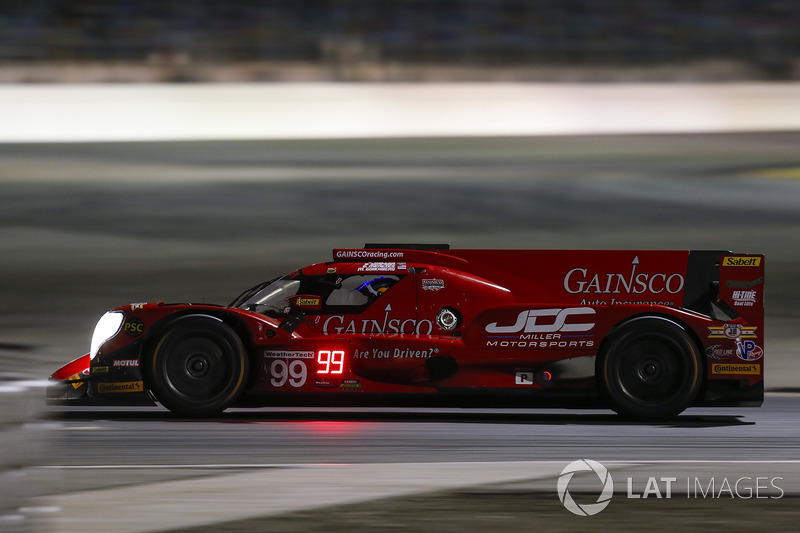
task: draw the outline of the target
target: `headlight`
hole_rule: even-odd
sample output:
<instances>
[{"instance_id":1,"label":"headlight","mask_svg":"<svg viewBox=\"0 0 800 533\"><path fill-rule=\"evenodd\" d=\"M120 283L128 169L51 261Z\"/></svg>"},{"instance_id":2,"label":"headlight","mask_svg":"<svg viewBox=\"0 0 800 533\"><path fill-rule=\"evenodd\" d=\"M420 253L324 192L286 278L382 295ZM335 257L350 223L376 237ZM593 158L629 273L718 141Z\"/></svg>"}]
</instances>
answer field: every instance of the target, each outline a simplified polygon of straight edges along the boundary
<instances>
[{"instance_id":1,"label":"headlight","mask_svg":"<svg viewBox=\"0 0 800 533\"><path fill-rule=\"evenodd\" d=\"M114 336L119 332L124 320L124 314L120 311L111 311L104 314L97 323L92 336L90 352L90 359L94 359L101 345Z\"/></svg>"}]
</instances>

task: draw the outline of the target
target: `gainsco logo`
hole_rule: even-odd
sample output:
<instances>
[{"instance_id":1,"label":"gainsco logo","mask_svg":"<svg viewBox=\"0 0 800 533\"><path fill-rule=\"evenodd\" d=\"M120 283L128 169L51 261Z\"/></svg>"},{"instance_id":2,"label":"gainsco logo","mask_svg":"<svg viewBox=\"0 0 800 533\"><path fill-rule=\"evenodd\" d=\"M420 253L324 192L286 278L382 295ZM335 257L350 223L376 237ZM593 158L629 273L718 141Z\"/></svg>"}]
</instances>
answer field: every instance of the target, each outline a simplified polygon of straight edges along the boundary
<instances>
[{"instance_id":1,"label":"gainsco logo","mask_svg":"<svg viewBox=\"0 0 800 533\"><path fill-rule=\"evenodd\" d=\"M685 281L683 275L676 273L659 273L653 274L636 272L640 262L637 255L631 263L632 267L630 273L625 274L621 273L593 273L587 268L574 268L565 275L563 282L564 289L571 294L659 294L663 293L678 294L683 290Z\"/></svg>"},{"instance_id":2,"label":"gainsco logo","mask_svg":"<svg viewBox=\"0 0 800 533\"><path fill-rule=\"evenodd\" d=\"M763 349L754 342L752 341L742 341L737 343L737 349L736 353L739 358L745 361L754 361L762 358L764 354Z\"/></svg>"},{"instance_id":3,"label":"gainsco logo","mask_svg":"<svg viewBox=\"0 0 800 533\"><path fill-rule=\"evenodd\" d=\"M518 316L514 324L505 326L501 326L496 322L487 325L485 329L488 333L522 333L584 332L594 328L595 322L573 323L567 323L568 319L573 316L592 315L596 313L594 309L585 307L576 307L563 309L545 309L522 311ZM547 317L553 317L552 323L540 324L538 320Z\"/></svg>"},{"instance_id":4,"label":"gainsco logo","mask_svg":"<svg viewBox=\"0 0 800 533\"><path fill-rule=\"evenodd\" d=\"M390 304L386 306L384 315L382 319L348 319L342 315L332 315L323 322L323 335L336 334L405 334L430 335L433 330L433 322L427 319L419 320L415 318L389 318L392 309Z\"/></svg>"}]
</instances>

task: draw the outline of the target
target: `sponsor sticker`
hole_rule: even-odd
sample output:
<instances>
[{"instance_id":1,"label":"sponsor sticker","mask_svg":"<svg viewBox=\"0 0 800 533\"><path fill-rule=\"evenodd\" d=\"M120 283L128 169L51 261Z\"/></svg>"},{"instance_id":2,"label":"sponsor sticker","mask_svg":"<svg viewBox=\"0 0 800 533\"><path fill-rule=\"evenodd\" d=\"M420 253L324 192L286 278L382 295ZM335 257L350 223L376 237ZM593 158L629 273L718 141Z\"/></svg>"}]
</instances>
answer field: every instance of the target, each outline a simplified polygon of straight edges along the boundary
<instances>
[{"instance_id":1,"label":"sponsor sticker","mask_svg":"<svg viewBox=\"0 0 800 533\"><path fill-rule=\"evenodd\" d=\"M314 383L316 388L325 389L332 389L338 387L338 380L316 379Z\"/></svg>"},{"instance_id":2,"label":"sponsor sticker","mask_svg":"<svg viewBox=\"0 0 800 533\"><path fill-rule=\"evenodd\" d=\"M370 262L364 264L357 269L361 272L378 271L395 271L397 268L397 262Z\"/></svg>"},{"instance_id":3,"label":"sponsor sticker","mask_svg":"<svg viewBox=\"0 0 800 533\"><path fill-rule=\"evenodd\" d=\"M296 306L307 307L319 307L321 303L320 298L316 297L299 297L296 301Z\"/></svg>"},{"instance_id":4,"label":"sponsor sticker","mask_svg":"<svg viewBox=\"0 0 800 533\"><path fill-rule=\"evenodd\" d=\"M753 307L756 302L756 290L733 290L734 307Z\"/></svg>"},{"instance_id":5,"label":"sponsor sticker","mask_svg":"<svg viewBox=\"0 0 800 533\"><path fill-rule=\"evenodd\" d=\"M267 350L263 353L266 358L284 359L315 359L315 351L279 351Z\"/></svg>"},{"instance_id":6,"label":"sponsor sticker","mask_svg":"<svg viewBox=\"0 0 800 533\"><path fill-rule=\"evenodd\" d=\"M112 366L116 368L125 367L130 367L135 368L140 366L140 361L137 359L129 359L125 360L113 360Z\"/></svg>"},{"instance_id":7,"label":"sponsor sticker","mask_svg":"<svg viewBox=\"0 0 800 533\"><path fill-rule=\"evenodd\" d=\"M98 383L98 393L120 393L143 392L144 390L142 381L134 381L132 382L100 383Z\"/></svg>"},{"instance_id":8,"label":"sponsor sticker","mask_svg":"<svg viewBox=\"0 0 800 533\"><path fill-rule=\"evenodd\" d=\"M730 339L753 338L757 338L756 331L758 327L745 327L739 324L731 323L727 323L722 326L708 326L709 334L708 338L726 338Z\"/></svg>"},{"instance_id":9,"label":"sponsor sticker","mask_svg":"<svg viewBox=\"0 0 800 533\"><path fill-rule=\"evenodd\" d=\"M130 337L134 338L140 336L144 331L144 324L142 320L138 318L134 317L126 321L123 326L123 331Z\"/></svg>"},{"instance_id":10,"label":"sponsor sticker","mask_svg":"<svg viewBox=\"0 0 800 533\"><path fill-rule=\"evenodd\" d=\"M737 342L737 346L736 355L741 359L745 361L752 361L760 359L763 357L764 353L763 349L754 342L749 340L747 341L743 341Z\"/></svg>"},{"instance_id":11,"label":"sponsor sticker","mask_svg":"<svg viewBox=\"0 0 800 533\"><path fill-rule=\"evenodd\" d=\"M755 267L760 266L761 262L761 257L739 256L728 256L723 258L722 266L731 267L738 266Z\"/></svg>"},{"instance_id":12,"label":"sponsor sticker","mask_svg":"<svg viewBox=\"0 0 800 533\"><path fill-rule=\"evenodd\" d=\"M708 358L716 360L721 360L728 359L734 357L736 353L736 349L732 347L728 347L718 344L710 346L706 349L706 354Z\"/></svg>"},{"instance_id":13,"label":"sponsor sticker","mask_svg":"<svg viewBox=\"0 0 800 533\"><path fill-rule=\"evenodd\" d=\"M735 374L756 375L760 374L760 364L747 364L725 363L713 363L711 370L713 375L728 375Z\"/></svg>"},{"instance_id":14,"label":"sponsor sticker","mask_svg":"<svg viewBox=\"0 0 800 533\"><path fill-rule=\"evenodd\" d=\"M436 291L440 290L444 288L444 280L440 279L430 278L432 279L422 279L422 290Z\"/></svg>"},{"instance_id":15,"label":"sponsor sticker","mask_svg":"<svg viewBox=\"0 0 800 533\"><path fill-rule=\"evenodd\" d=\"M361 389L361 384L360 379L346 379L341 382L340 386L340 390L356 391Z\"/></svg>"},{"instance_id":16,"label":"sponsor sticker","mask_svg":"<svg viewBox=\"0 0 800 533\"><path fill-rule=\"evenodd\" d=\"M573 268L566 273L563 280L563 286L566 292L573 294L622 294L633 295L646 294L650 295L661 294L677 295L684 289L685 280L682 274L675 272L652 273L639 271L640 260L637 254L632 261L630 272L594 272L587 267L579 267Z\"/></svg>"},{"instance_id":17,"label":"sponsor sticker","mask_svg":"<svg viewBox=\"0 0 800 533\"><path fill-rule=\"evenodd\" d=\"M109 371L109 367L107 366L99 366L91 368L91 373L96 374L104 373L108 373Z\"/></svg>"}]
</instances>

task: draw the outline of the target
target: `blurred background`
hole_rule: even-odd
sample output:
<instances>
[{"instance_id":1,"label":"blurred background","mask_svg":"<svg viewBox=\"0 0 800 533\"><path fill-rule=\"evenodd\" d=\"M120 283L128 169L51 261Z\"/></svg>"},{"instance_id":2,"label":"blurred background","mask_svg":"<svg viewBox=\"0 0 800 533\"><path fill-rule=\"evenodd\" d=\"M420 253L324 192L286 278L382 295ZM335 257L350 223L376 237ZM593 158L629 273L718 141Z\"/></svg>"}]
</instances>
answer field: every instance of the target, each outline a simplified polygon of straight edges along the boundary
<instances>
[{"instance_id":1,"label":"blurred background","mask_svg":"<svg viewBox=\"0 0 800 533\"><path fill-rule=\"evenodd\" d=\"M800 236L800 5L794 0L607 1L569 0L264 0L159 1L31 0L0 5L0 372L41 380L62 364L87 352L94 323L107 309L132 302L165 300L228 303L245 288L313 262L330 260L333 247L357 247L366 242L446 242L457 248L561 248L724 249L767 254L767 390L774 394L800 391L797 362ZM132 451L116 435L136 433L128 425L99 439L110 448L97 451L97 433L60 431L51 463L94 461ZM35 486L33 493L57 494L78 479L81 489L105 487L113 476L78 474ZM24 428L28 411L2 400L3 428ZM4 464L4 480L42 458L32 447L32 453ZM19 491L0 512L17 509L26 496ZM174 450L187 443L167 441L158 450ZM142 461L157 460L142 441ZM89 531L84 520L61 529ZM261 463L277 460L262 450ZM79 450L96 450L89 460Z\"/></svg>"},{"instance_id":2,"label":"blurred background","mask_svg":"<svg viewBox=\"0 0 800 533\"><path fill-rule=\"evenodd\" d=\"M682 80L796 80L800 75L799 5L791 0L606 1L572 0L402 0L384 3L367 0L213 0L200 3L182 0L100 1L91 0L34 0L23 2L4 2L0 10L0 82L89 82L330 81L403 81Z\"/></svg>"}]
</instances>

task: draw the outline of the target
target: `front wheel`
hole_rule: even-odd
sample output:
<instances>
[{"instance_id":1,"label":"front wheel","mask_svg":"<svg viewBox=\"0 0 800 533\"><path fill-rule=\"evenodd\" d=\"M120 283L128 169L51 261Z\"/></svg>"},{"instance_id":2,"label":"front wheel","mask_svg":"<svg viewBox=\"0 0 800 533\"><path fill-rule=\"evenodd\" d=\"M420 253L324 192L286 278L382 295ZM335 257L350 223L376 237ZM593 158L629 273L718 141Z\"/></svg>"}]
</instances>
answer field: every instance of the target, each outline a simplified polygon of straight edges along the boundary
<instances>
[{"instance_id":1,"label":"front wheel","mask_svg":"<svg viewBox=\"0 0 800 533\"><path fill-rule=\"evenodd\" d=\"M248 363L242 341L228 325L210 317L192 317L179 320L160 338L148 361L147 368L148 379L152 392L163 405L175 413L186 416L214 416L230 406L243 390L247 381Z\"/></svg>"},{"instance_id":2,"label":"front wheel","mask_svg":"<svg viewBox=\"0 0 800 533\"><path fill-rule=\"evenodd\" d=\"M655 317L649 317L635 320L624 326L612 338L598 361L598 372L601 388L615 411L621 415L640 420L664 420L674 418L693 402L700 390L702 383L702 358L696 344L688 332L672 321Z\"/></svg>"}]
</instances>

